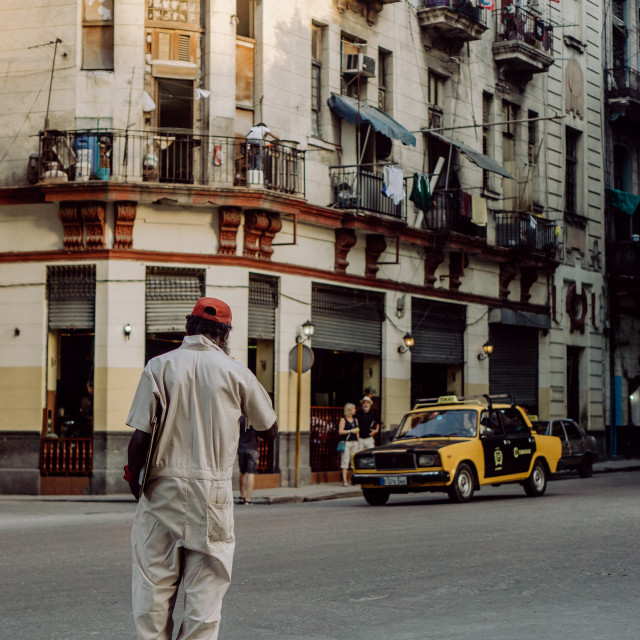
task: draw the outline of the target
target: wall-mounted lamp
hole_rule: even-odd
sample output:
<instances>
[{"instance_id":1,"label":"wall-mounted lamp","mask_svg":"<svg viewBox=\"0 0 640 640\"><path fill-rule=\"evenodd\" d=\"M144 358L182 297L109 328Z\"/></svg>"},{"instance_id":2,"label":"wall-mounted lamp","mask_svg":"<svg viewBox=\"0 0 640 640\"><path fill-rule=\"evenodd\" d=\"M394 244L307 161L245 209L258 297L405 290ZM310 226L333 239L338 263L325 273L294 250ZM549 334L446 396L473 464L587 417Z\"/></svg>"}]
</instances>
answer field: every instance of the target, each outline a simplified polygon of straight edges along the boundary
<instances>
[{"instance_id":1,"label":"wall-mounted lamp","mask_svg":"<svg viewBox=\"0 0 640 640\"><path fill-rule=\"evenodd\" d=\"M489 357L493 352L493 345L491 345L488 341L483 344L483 352L477 355L478 359L479 360L483 360Z\"/></svg>"},{"instance_id":2,"label":"wall-mounted lamp","mask_svg":"<svg viewBox=\"0 0 640 640\"><path fill-rule=\"evenodd\" d=\"M129 322L123 328L123 332L126 339L129 339L132 331L132 327Z\"/></svg>"},{"instance_id":3,"label":"wall-mounted lamp","mask_svg":"<svg viewBox=\"0 0 640 640\"><path fill-rule=\"evenodd\" d=\"M404 353L412 349L415 343L415 341L413 337L410 333L406 333L403 337L403 341L404 345L398 347L398 353Z\"/></svg>"},{"instance_id":4,"label":"wall-mounted lamp","mask_svg":"<svg viewBox=\"0 0 640 640\"><path fill-rule=\"evenodd\" d=\"M313 336L315 331L315 325L308 319L306 322L301 325L302 335L298 335L296 338L297 343L301 344L302 343Z\"/></svg>"},{"instance_id":5,"label":"wall-mounted lamp","mask_svg":"<svg viewBox=\"0 0 640 640\"><path fill-rule=\"evenodd\" d=\"M14 336L17 337L20 335L20 329L17 327L15 327L14 330Z\"/></svg>"}]
</instances>

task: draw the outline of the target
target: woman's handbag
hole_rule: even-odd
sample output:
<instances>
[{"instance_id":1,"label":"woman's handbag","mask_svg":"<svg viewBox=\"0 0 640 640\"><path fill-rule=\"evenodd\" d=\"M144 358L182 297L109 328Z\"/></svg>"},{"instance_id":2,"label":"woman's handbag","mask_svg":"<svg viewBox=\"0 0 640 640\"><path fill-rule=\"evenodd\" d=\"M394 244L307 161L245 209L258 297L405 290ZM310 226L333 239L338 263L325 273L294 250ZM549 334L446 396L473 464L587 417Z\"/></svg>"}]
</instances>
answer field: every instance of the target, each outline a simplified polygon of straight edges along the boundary
<instances>
[{"instance_id":1,"label":"woman's handbag","mask_svg":"<svg viewBox=\"0 0 640 640\"><path fill-rule=\"evenodd\" d=\"M342 440L338 442L337 449L338 452L344 452L346 448L346 442L343 440Z\"/></svg>"}]
</instances>

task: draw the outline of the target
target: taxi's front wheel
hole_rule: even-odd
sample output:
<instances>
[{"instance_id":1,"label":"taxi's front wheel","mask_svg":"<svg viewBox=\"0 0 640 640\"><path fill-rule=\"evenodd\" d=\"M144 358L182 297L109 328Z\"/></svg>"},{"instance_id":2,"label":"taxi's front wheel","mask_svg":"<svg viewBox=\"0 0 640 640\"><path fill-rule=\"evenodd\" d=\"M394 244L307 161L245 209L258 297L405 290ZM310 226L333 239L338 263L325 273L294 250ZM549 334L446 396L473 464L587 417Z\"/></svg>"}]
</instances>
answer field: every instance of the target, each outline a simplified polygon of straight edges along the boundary
<instances>
[{"instance_id":1,"label":"taxi's front wheel","mask_svg":"<svg viewBox=\"0 0 640 640\"><path fill-rule=\"evenodd\" d=\"M523 484L524 489L527 496L536 497L544 495L547 485L547 474L545 465L542 461L537 460L534 465L530 475Z\"/></svg>"},{"instance_id":2,"label":"taxi's front wheel","mask_svg":"<svg viewBox=\"0 0 640 640\"><path fill-rule=\"evenodd\" d=\"M363 488L363 495L368 504L374 506L380 506L384 505L388 501L390 493L386 490L382 489L371 489Z\"/></svg>"},{"instance_id":3,"label":"taxi's front wheel","mask_svg":"<svg viewBox=\"0 0 640 640\"><path fill-rule=\"evenodd\" d=\"M469 465L463 463L459 465L453 482L448 490L449 499L453 502L462 503L470 501L473 495L475 487L475 477Z\"/></svg>"}]
</instances>

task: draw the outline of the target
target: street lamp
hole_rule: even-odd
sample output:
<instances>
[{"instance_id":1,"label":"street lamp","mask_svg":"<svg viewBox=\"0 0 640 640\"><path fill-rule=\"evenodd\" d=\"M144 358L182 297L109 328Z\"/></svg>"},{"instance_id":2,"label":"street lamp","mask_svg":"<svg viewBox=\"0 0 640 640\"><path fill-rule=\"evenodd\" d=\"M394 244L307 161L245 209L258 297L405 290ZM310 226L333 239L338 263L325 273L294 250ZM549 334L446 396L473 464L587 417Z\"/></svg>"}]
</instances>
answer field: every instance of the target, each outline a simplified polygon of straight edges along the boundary
<instances>
[{"instance_id":1,"label":"street lamp","mask_svg":"<svg viewBox=\"0 0 640 640\"><path fill-rule=\"evenodd\" d=\"M295 460L295 487L299 487L300 450L301 423L301 393L302 375L303 343L313 336L315 330L315 326L309 319L301 325L302 333L296 336L297 350L297 365L296 418Z\"/></svg>"},{"instance_id":2,"label":"street lamp","mask_svg":"<svg viewBox=\"0 0 640 640\"><path fill-rule=\"evenodd\" d=\"M483 344L483 353L478 354L478 360L483 360L490 356L493 352L494 347L490 344L489 340Z\"/></svg>"},{"instance_id":3,"label":"street lamp","mask_svg":"<svg viewBox=\"0 0 640 640\"><path fill-rule=\"evenodd\" d=\"M406 333L403 337L403 346L398 346L398 353L404 353L412 349L415 343L415 339L413 337L410 333Z\"/></svg>"}]
</instances>

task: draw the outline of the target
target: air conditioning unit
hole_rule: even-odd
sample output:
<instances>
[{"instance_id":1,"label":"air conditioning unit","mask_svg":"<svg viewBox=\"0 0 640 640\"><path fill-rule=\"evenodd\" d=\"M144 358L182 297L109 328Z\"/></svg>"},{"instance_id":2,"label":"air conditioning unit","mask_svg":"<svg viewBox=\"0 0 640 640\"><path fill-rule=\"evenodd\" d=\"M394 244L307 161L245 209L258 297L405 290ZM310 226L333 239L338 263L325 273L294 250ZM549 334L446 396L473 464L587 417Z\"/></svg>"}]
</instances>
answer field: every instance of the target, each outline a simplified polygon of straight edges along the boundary
<instances>
[{"instance_id":1,"label":"air conditioning unit","mask_svg":"<svg viewBox=\"0 0 640 640\"><path fill-rule=\"evenodd\" d=\"M344 55L343 73L347 74L356 75L367 77L375 77L376 60L373 58L360 53L358 54L348 54Z\"/></svg>"}]
</instances>

